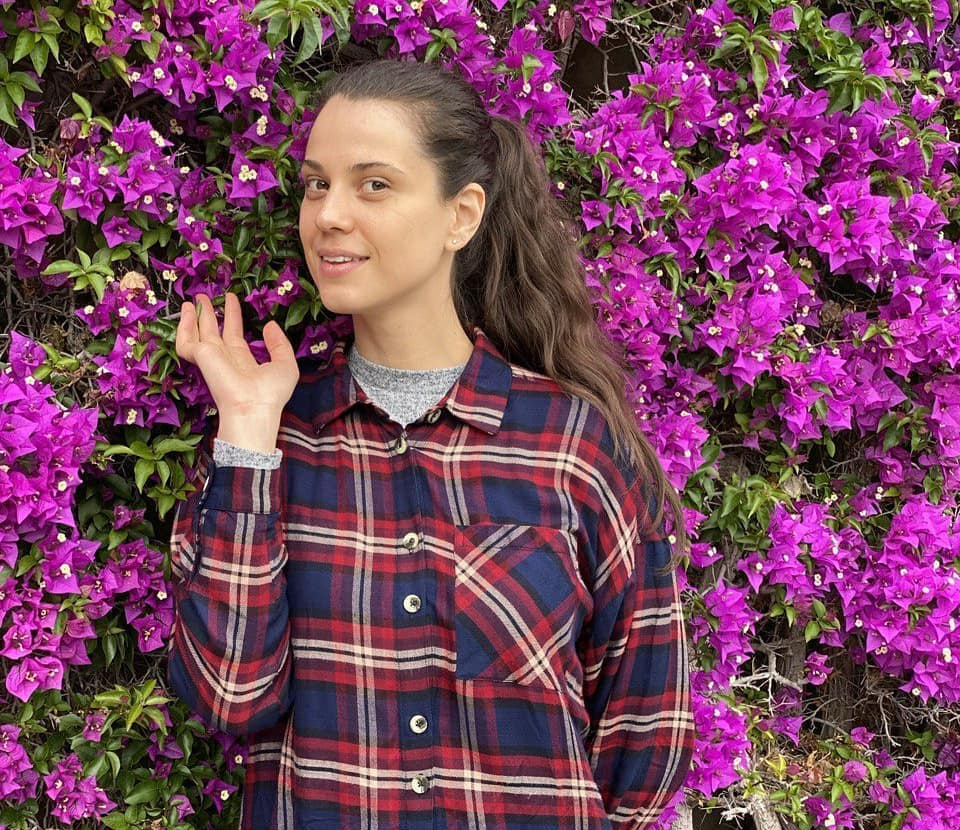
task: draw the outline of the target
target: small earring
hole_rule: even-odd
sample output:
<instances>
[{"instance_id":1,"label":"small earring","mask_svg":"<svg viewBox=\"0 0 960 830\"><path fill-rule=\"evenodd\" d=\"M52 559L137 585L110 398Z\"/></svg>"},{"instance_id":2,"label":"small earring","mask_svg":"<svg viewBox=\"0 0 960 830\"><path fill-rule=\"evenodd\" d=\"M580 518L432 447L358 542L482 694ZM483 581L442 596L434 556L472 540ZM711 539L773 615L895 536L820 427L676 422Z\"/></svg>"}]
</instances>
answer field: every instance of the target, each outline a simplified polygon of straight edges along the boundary
<instances>
[{"instance_id":1,"label":"small earring","mask_svg":"<svg viewBox=\"0 0 960 830\"><path fill-rule=\"evenodd\" d=\"M451 240L451 244L456 245L460 244L459 243L459 239L457 238L455 238Z\"/></svg>"}]
</instances>

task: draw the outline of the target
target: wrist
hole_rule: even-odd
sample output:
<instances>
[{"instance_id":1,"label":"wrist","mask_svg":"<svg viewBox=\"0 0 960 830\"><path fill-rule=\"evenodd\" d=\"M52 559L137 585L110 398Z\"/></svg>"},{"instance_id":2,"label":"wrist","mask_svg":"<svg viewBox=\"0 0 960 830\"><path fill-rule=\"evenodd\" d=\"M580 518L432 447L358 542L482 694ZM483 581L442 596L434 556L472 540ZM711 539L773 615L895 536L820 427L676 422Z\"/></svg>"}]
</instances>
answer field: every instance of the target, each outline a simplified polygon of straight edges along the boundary
<instances>
[{"instance_id":1,"label":"wrist","mask_svg":"<svg viewBox=\"0 0 960 830\"><path fill-rule=\"evenodd\" d=\"M240 415L232 414L226 417L222 416L218 426L217 438L244 449L265 453L273 453L277 448L277 439L280 422L280 413L264 412Z\"/></svg>"}]
</instances>

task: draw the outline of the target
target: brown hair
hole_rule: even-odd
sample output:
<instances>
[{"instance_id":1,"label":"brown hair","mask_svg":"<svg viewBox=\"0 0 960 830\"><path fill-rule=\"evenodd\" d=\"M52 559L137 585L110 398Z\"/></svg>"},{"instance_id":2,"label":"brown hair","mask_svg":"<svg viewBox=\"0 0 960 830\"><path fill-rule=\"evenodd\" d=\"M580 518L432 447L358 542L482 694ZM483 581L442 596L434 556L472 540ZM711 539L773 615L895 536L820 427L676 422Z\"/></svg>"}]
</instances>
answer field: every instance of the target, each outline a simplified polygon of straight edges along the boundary
<instances>
[{"instance_id":1,"label":"brown hair","mask_svg":"<svg viewBox=\"0 0 960 830\"><path fill-rule=\"evenodd\" d=\"M559 200L551 195L546 171L522 125L488 113L477 91L465 81L430 64L377 60L357 65L327 82L320 93L319 108L337 95L350 100L376 100L407 105L426 152L438 169L443 199L450 199L471 181L481 185L487 197L484 216L476 235L455 255L452 292L458 316L467 333L472 323L482 328L508 361L551 377L566 390L596 404L608 422L616 451L625 452L639 474L650 482L655 502L654 525L662 523L665 501L670 504L678 554L686 551L688 541L677 492L667 479L656 454L639 429L636 417L626 398L624 372L611 341L598 329L577 252L575 234Z\"/></svg>"}]
</instances>

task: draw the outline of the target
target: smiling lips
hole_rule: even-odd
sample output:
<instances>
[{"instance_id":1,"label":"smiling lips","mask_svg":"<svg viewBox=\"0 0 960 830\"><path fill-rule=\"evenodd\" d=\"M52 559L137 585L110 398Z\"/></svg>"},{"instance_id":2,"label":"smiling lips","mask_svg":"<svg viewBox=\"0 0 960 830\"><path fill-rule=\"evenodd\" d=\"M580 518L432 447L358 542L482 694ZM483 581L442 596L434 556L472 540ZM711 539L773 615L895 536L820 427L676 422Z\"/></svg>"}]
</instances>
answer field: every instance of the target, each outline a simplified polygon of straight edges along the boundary
<instances>
[{"instance_id":1,"label":"smiling lips","mask_svg":"<svg viewBox=\"0 0 960 830\"><path fill-rule=\"evenodd\" d=\"M321 273L328 276L335 276L344 274L353 270L369 258L356 255L348 252L331 251L319 255Z\"/></svg>"}]
</instances>

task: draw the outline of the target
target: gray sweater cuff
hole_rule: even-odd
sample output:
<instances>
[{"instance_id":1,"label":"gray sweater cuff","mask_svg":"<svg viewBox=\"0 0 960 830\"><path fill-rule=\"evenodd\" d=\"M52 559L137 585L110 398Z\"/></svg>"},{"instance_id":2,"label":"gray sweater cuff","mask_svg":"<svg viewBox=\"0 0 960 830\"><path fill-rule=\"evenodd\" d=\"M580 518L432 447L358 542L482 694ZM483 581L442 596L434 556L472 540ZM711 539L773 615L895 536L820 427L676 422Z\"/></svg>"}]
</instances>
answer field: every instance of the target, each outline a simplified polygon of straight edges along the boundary
<instances>
[{"instance_id":1,"label":"gray sweater cuff","mask_svg":"<svg viewBox=\"0 0 960 830\"><path fill-rule=\"evenodd\" d=\"M281 466L282 451L278 449L271 453L264 453L239 447L228 442L215 438L214 442L213 461L218 466L232 466L259 469L277 469Z\"/></svg>"}]
</instances>

